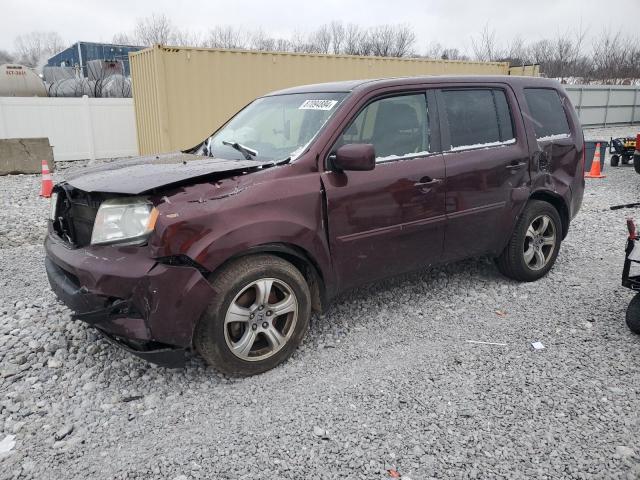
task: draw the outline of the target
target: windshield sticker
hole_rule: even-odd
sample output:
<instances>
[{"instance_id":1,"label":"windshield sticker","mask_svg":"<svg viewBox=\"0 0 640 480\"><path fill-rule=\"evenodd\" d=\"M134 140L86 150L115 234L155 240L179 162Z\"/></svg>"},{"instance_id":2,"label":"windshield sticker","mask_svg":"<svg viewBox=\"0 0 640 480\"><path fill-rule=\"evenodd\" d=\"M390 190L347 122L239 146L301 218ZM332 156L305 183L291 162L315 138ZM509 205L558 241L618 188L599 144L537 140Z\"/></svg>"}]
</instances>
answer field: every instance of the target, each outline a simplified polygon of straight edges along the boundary
<instances>
[{"instance_id":1,"label":"windshield sticker","mask_svg":"<svg viewBox=\"0 0 640 480\"><path fill-rule=\"evenodd\" d=\"M302 110L306 109L311 110L330 110L338 103L337 100L307 100L298 108Z\"/></svg>"}]
</instances>

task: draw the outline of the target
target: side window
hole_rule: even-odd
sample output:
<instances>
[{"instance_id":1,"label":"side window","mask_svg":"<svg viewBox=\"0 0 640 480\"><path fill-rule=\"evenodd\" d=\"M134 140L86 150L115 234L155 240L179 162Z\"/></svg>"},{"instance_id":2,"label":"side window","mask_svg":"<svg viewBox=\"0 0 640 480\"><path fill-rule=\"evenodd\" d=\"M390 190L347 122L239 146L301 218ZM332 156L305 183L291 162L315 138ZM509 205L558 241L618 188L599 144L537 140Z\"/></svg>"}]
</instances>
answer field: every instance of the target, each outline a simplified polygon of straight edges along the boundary
<instances>
[{"instance_id":1,"label":"side window","mask_svg":"<svg viewBox=\"0 0 640 480\"><path fill-rule=\"evenodd\" d=\"M457 89L442 91L447 117L451 143L451 149L464 149L489 144L501 143L514 141L513 124L505 93L499 89Z\"/></svg>"},{"instance_id":2,"label":"side window","mask_svg":"<svg viewBox=\"0 0 640 480\"><path fill-rule=\"evenodd\" d=\"M389 160L394 158L428 153L430 145L430 136L428 128L428 115L426 98L425 94L413 94L385 98L372 102L362 110L341 136L336 144L335 148L345 144L360 143L368 143L373 144L377 161Z\"/></svg>"},{"instance_id":3,"label":"side window","mask_svg":"<svg viewBox=\"0 0 640 480\"><path fill-rule=\"evenodd\" d=\"M570 136L571 133L561 99L556 91L552 89L532 88L526 88L524 91L526 101L532 117L529 119L533 124L537 139L560 135Z\"/></svg>"}]
</instances>

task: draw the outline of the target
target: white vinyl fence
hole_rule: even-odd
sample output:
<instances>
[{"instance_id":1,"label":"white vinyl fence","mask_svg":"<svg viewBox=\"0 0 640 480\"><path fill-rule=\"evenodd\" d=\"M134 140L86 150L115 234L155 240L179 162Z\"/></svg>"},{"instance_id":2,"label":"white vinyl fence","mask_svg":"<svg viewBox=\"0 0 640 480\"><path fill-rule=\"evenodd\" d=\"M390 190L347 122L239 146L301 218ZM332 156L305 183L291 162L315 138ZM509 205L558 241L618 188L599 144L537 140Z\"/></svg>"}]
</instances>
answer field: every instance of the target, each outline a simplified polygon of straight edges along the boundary
<instances>
[{"instance_id":1,"label":"white vinyl fence","mask_svg":"<svg viewBox=\"0 0 640 480\"><path fill-rule=\"evenodd\" d=\"M138 151L133 102L131 98L85 98L0 97L0 139L21 138L48 137L54 153L54 159L59 161L107 158L136 155Z\"/></svg>"},{"instance_id":2,"label":"white vinyl fence","mask_svg":"<svg viewBox=\"0 0 640 480\"><path fill-rule=\"evenodd\" d=\"M633 124L640 123L640 86L577 85L565 85L565 89L575 108L583 126L588 127L605 127L613 125Z\"/></svg>"}]
</instances>

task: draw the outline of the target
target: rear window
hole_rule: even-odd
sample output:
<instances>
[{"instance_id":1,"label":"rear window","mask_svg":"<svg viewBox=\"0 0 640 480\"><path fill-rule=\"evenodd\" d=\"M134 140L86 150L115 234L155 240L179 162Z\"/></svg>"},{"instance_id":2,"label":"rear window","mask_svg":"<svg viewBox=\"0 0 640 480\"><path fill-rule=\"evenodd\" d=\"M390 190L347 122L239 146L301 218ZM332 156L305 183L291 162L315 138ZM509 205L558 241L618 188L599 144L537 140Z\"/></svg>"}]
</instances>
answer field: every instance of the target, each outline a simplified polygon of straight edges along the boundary
<instances>
[{"instance_id":1,"label":"rear window","mask_svg":"<svg viewBox=\"0 0 640 480\"><path fill-rule=\"evenodd\" d=\"M532 118L530 119L534 126L535 134L538 139L542 139L550 137L557 137L570 136L571 133L561 99L556 91L552 89L528 88L524 90L526 101Z\"/></svg>"},{"instance_id":2,"label":"rear window","mask_svg":"<svg viewBox=\"0 0 640 480\"><path fill-rule=\"evenodd\" d=\"M501 89L471 89L467 90L446 90L442 92L444 100L448 121L452 150L462 149L502 144L515 142L511 116L505 94Z\"/></svg>"}]
</instances>

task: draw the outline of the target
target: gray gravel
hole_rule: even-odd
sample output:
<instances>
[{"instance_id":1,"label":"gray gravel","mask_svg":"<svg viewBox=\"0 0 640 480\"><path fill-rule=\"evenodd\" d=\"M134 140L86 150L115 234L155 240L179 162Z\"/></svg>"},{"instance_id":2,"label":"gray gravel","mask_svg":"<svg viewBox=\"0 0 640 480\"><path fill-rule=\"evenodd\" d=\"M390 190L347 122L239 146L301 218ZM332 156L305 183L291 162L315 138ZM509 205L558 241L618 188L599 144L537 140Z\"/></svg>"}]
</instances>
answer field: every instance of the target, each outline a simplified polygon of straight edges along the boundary
<instances>
[{"instance_id":1,"label":"gray gravel","mask_svg":"<svg viewBox=\"0 0 640 480\"><path fill-rule=\"evenodd\" d=\"M9 434L15 436L15 447L0 456L0 478L77 478L260 479L389 478L391 468L406 478L640 478L640 338L625 328L624 311L633 294L619 285L625 237L624 218L631 214L640 219L640 209L608 210L610 205L639 201L640 177L629 167L607 168L605 180L588 180L583 208L574 222L553 270L544 280L531 284L514 283L501 277L489 259L470 260L417 273L351 292L337 300L326 314L314 319L308 338L289 362L263 375L241 380L224 378L194 356L183 370L158 369L109 345L83 324L71 322L68 310L56 301L47 284L41 247L48 202L38 198L38 176L0 176L0 446ZM547 348L534 351L530 342L541 341Z\"/></svg>"}]
</instances>

